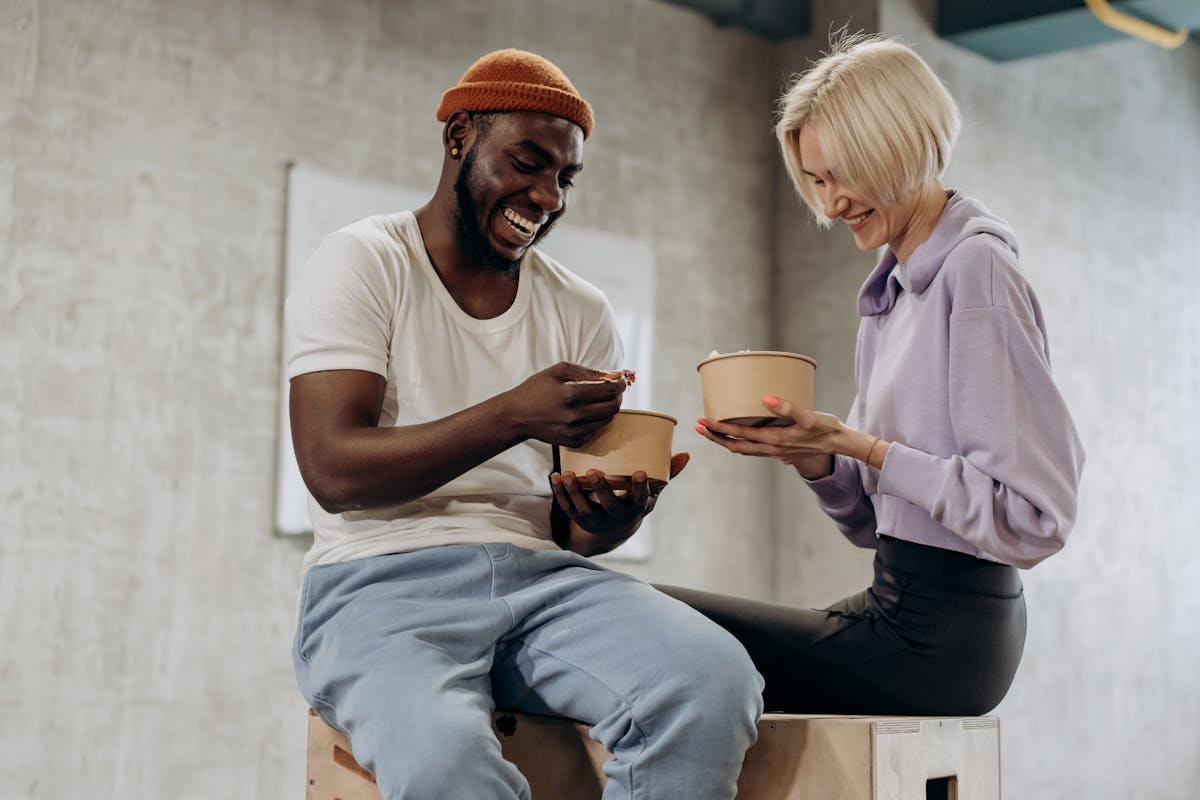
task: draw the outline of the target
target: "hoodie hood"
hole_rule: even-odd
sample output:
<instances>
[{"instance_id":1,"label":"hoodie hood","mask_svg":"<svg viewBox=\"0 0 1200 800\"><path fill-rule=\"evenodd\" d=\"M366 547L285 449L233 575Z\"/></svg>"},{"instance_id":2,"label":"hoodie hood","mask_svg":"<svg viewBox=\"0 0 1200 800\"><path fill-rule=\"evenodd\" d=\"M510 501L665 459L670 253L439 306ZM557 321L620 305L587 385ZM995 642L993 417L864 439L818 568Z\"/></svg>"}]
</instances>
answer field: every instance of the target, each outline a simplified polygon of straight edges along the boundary
<instances>
[{"instance_id":1,"label":"hoodie hood","mask_svg":"<svg viewBox=\"0 0 1200 800\"><path fill-rule=\"evenodd\" d=\"M867 278L859 292L858 305L860 316L866 317L887 313L893 306L901 290L917 294L924 292L936 276L949 253L961 242L975 235L986 234L998 238L1017 255L1018 247L1014 232L1006 222L993 214L979 201L966 197L956 190L947 192L947 203L930 237L918 246L904 264L898 263L893 252L888 248L878 264Z\"/></svg>"}]
</instances>

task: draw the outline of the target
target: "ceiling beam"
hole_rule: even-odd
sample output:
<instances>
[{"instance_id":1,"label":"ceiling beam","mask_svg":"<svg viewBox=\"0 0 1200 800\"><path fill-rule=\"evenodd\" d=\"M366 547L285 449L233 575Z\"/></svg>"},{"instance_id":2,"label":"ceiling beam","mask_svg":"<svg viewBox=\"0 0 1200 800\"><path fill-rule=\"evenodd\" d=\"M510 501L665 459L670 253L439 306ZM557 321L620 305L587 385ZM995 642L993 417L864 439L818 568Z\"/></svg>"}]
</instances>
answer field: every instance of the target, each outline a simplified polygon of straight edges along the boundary
<instances>
[{"instance_id":1,"label":"ceiling beam","mask_svg":"<svg viewBox=\"0 0 1200 800\"><path fill-rule=\"evenodd\" d=\"M1089 9L1085 0L1012 0L1008 2L979 2L975 0L938 0L936 26L938 35L994 61L1003 62L1092 45L1124 38L1125 34L1101 22ZM1112 0L1111 5L1116 10L1169 30L1200 31L1200 3L1195 0Z\"/></svg>"},{"instance_id":2,"label":"ceiling beam","mask_svg":"<svg viewBox=\"0 0 1200 800\"><path fill-rule=\"evenodd\" d=\"M708 17L719 27L740 27L772 40L783 40L807 35L810 31L810 20L811 12L809 0L664 0L669 3L693 9Z\"/></svg>"}]
</instances>

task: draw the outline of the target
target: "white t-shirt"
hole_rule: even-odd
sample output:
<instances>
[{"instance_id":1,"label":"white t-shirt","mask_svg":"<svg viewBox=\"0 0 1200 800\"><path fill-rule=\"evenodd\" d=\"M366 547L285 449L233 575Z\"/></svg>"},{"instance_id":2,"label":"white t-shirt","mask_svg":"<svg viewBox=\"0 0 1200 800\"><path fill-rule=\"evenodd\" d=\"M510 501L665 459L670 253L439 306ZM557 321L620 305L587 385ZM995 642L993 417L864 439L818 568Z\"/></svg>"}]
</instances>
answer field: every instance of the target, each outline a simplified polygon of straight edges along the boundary
<instances>
[{"instance_id":1,"label":"white t-shirt","mask_svg":"<svg viewBox=\"0 0 1200 800\"><path fill-rule=\"evenodd\" d=\"M601 291L534 249L521 264L516 300L498 317L481 321L465 313L448 292L429 259L414 214L403 212L367 218L329 235L306 264L286 304L287 379L309 372L348 369L369 371L385 377L386 389L379 426L403 426L438 420L515 387L531 375L563 360L606 371L621 367L622 351L612 309ZM419 499L400 504L338 514L326 513L310 495L309 504L315 540L303 567L455 543L511 542L525 547L557 548L551 539L549 474L552 470L552 450L548 444L528 439Z\"/></svg>"}]
</instances>

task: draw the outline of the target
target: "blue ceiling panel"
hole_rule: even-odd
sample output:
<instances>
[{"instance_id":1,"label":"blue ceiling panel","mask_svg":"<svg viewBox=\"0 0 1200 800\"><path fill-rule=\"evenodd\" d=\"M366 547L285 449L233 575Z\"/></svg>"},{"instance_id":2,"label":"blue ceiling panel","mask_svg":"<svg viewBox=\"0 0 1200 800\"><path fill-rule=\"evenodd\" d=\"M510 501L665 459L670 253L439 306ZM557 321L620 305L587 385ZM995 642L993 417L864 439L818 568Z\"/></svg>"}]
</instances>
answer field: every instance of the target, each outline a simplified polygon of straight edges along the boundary
<instances>
[{"instance_id":1,"label":"blue ceiling panel","mask_svg":"<svg viewBox=\"0 0 1200 800\"><path fill-rule=\"evenodd\" d=\"M1105 25L1089 9L1085 0L937 0L934 25L939 36L995 61L1011 61L1126 38L1129 34ZM811 28L811 0L663 0L673 4L689 8L707 17L716 25L741 28L775 41L807 35ZM1191 31L1200 33L1200 0L1110 0L1111 9L1171 31Z\"/></svg>"},{"instance_id":2,"label":"blue ceiling panel","mask_svg":"<svg viewBox=\"0 0 1200 800\"><path fill-rule=\"evenodd\" d=\"M1127 34L1105 25L1090 11L1083 0L1018 0L1014 2L979 2L975 0L938 0L936 30L944 38L994 61L1009 61L1092 45L1127 37ZM1200 31L1200 0L1118 0L1110 3L1113 9L1170 30Z\"/></svg>"}]
</instances>

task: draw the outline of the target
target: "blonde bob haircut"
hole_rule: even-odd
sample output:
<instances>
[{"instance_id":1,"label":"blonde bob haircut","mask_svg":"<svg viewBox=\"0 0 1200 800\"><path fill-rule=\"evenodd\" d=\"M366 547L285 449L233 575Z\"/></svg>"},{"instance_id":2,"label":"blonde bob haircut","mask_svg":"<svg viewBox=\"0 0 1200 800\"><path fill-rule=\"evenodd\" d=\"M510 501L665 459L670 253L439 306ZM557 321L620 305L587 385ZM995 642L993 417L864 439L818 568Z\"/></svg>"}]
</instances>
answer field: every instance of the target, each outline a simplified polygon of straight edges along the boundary
<instances>
[{"instance_id":1,"label":"blonde bob haircut","mask_svg":"<svg viewBox=\"0 0 1200 800\"><path fill-rule=\"evenodd\" d=\"M841 36L831 43L831 50L789 85L779 103L779 117L775 128L787 171L796 189L820 225L827 228L832 221L825 216L812 178L804 174L799 148L800 130L812 124L834 179L873 203L889 206L938 179L946 168L961 125L956 102L925 62L911 48L890 39L861 35Z\"/></svg>"}]
</instances>

